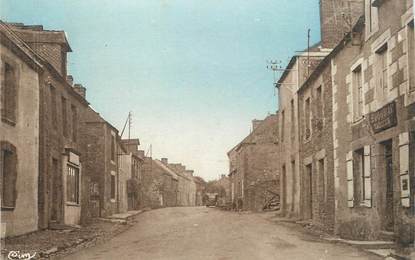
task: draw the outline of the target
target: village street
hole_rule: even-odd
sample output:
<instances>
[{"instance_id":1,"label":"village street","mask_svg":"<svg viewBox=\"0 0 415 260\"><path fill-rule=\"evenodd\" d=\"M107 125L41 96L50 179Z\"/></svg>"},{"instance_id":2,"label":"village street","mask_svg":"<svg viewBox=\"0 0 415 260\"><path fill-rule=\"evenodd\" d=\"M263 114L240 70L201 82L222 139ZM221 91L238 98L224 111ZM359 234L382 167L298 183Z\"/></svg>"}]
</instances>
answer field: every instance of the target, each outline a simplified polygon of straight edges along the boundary
<instances>
[{"instance_id":1,"label":"village street","mask_svg":"<svg viewBox=\"0 0 415 260\"><path fill-rule=\"evenodd\" d=\"M223 211L214 208L198 207L173 207L154 210L143 213L137 217L135 225L128 230L104 244L78 252L63 259L69 260L90 259L186 259L219 259L223 260L236 259L322 259L379 259L358 249L343 245L324 242L304 234L300 230L289 225L271 221L274 213L264 213L260 214Z\"/></svg>"}]
</instances>

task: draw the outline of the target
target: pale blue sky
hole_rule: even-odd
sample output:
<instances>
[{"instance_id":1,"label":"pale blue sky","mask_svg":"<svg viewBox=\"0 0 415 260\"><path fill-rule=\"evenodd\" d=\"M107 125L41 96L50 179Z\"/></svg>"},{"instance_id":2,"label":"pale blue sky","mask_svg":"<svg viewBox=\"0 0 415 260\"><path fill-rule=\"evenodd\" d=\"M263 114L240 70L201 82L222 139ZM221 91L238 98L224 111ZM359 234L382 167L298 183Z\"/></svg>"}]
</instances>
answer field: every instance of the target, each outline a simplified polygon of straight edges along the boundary
<instances>
[{"instance_id":1,"label":"pale blue sky","mask_svg":"<svg viewBox=\"0 0 415 260\"><path fill-rule=\"evenodd\" d=\"M307 27L312 29L312 43L320 39L318 0L153 0L119 1L97 0L92 1L82 0L42 0L30 1L0 0L0 19L10 22L22 22L26 24L42 24L47 29L66 31L73 51L69 56L69 73L73 75L76 82L83 84L87 89L87 98L95 109L108 121L121 130L129 110L133 113L132 137L140 137L144 151L152 144L154 158L168 157L171 162L180 162L195 170L195 174L207 179L212 179L228 172L227 152L250 132L251 120L264 118L268 113L274 113L278 107L274 94L272 73L266 69L266 60L277 59L287 62L289 57L297 51L305 48L307 43Z\"/></svg>"}]
</instances>

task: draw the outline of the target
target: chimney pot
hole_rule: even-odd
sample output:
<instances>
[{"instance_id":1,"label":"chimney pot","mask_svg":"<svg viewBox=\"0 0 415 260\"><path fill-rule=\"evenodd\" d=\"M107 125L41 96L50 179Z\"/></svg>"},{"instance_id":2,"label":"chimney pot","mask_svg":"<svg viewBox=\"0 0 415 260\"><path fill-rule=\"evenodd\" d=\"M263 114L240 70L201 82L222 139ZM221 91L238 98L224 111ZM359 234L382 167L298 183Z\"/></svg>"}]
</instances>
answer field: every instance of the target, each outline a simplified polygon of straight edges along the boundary
<instances>
[{"instance_id":1,"label":"chimney pot","mask_svg":"<svg viewBox=\"0 0 415 260\"><path fill-rule=\"evenodd\" d=\"M84 87L80 84L75 84L73 87L75 91L85 99L86 97L86 88Z\"/></svg>"}]
</instances>

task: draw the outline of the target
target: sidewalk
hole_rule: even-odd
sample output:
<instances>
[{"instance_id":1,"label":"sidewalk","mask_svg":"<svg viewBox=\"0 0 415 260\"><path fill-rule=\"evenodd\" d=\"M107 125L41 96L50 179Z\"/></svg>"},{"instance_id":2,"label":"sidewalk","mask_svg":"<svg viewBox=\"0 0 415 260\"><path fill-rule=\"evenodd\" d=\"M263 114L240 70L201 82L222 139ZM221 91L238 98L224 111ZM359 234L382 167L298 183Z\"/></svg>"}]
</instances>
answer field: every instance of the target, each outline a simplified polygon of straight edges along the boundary
<instances>
[{"instance_id":1,"label":"sidewalk","mask_svg":"<svg viewBox=\"0 0 415 260\"><path fill-rule=\"evenodd\" d=\"M265 217L272 222L281 223L289 225L296 226L301 229L306 233L324 241L335 243L340 243L359 248L367 252L371 253L388 260L397 259L415 259L415 249L410 249L406 252L405 256L402 256L402 253L398 253L396 249L396 243L393 241L377 240L379 241L363 241L351 240L343 239L331 234L324 230L322 228L312 224L310 221L302 221L302 220L286 218L278 216L274 213L264 213Z\"/></svg>"},{"instance_id":2,"label":"sidewalk","mask_svg":"<svg viewBox=\"0 0 415 260\"><path fill-rule=\"evenodd\" d=\"M38 231L28 234L16 237L8 238L2 241L1 255L1 259L6 259L10 251L20 252L20 254L27 253L36 254L35 259L59 259L59 257L79 250L83 248L91 247L99 243L106 241L130 228L134 223L134 217L144 211L133 211L122 214L116 214L104 219L95 219L89 224L85 226L62 226L58 229L51 229Z\"/></svg>"}]
</instances>

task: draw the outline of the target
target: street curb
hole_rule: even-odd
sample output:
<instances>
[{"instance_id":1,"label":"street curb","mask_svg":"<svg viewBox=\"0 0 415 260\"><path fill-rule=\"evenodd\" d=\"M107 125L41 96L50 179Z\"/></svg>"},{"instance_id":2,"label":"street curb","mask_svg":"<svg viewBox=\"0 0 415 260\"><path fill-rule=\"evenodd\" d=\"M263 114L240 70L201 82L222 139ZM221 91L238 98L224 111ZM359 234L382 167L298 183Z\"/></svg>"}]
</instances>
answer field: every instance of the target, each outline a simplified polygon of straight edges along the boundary
<instances>
[{"instance_id":1,"label":"street curb","mask_svg":"<svg viewBox=\"0 0 415 260\"><path fill-rule=\"evenodd\" d=\"M84 248L89 248L97 245L102 242L106 242L128 230L131 227L125 227L116 232L112 235L106 239L98 235L92 237L88 239L82 239L82 241L78 240L66 247L56 248L58 247L53 247L45 251L37 253L41 259L45 259L52 258L66 251L69 251L85 244L92 241L95 243L90 246ZM113 221L110 219L100 218L97 220L110 222L122 225L121 227L125 226L135 217L149 210L150 209L144 209L146 210L141 210L135 214L128 216L126 220L116 219L112 219ZM67 252L69 253L64 255L69 255L75 252Z\"/></svg>"}]
</instances>

